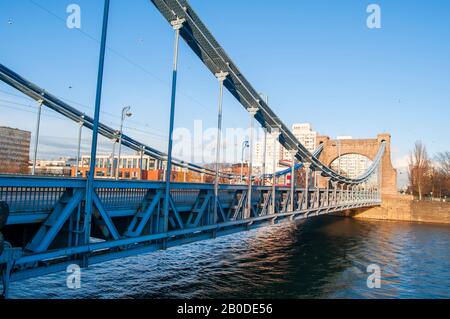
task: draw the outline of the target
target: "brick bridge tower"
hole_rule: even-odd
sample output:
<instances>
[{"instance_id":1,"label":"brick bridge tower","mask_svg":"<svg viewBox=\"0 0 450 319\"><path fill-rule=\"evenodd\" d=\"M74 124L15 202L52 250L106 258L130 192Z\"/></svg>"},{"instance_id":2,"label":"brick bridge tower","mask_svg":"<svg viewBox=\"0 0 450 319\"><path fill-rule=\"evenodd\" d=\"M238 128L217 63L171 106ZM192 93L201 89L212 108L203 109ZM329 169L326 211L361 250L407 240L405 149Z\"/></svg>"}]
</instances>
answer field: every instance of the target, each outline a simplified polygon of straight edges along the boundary
<instances>
[{"instance_id":1,"label":"brick bridge tower","mask_svg":"<svg viewBox=\"0 0 450 319\"><path fill-rule=\"evenodd\" d=\"M374 160L382 142L386 140L386 146L381 165L382 165L382 185L381 189L382 195L395 195L397 191L397 187L396 183L397 179L397 171L393 168L391 160L391 135L386 133L387 134L378 134L376 139L343 139L338 141L332 140L327 136L318 136L317 140L317 144L324 143L324 148L319 158L321 162L330 167L332 162L338 158L340 153L341 156L348 154L360 154L372 160ZM326 182L324 178L319 178L319 185L322 187L326 186ZM338 152L338 143L339 143L340 152Z\"/></svg>"}]
</instances>

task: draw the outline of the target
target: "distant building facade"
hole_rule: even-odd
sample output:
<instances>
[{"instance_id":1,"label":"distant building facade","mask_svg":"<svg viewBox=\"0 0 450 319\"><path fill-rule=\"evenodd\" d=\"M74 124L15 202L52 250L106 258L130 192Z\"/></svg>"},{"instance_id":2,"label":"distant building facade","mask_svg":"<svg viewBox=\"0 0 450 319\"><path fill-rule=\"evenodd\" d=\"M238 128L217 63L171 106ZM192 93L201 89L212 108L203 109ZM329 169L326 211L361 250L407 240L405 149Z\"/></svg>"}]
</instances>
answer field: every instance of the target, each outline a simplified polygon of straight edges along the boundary
<instances>
[{"instance_id":1,"label":"distant building facade","mask_svg":"<svg viewBox=\"0 0 450 319\"><path fill-rule=\"evenodd\" d=\"M347 177L351 178L355 178L359 176L366 171L372 162L370 159L365 156L356 153L350 154L340 154L340 142L343 140L353 140L352 136L337 136L336 141L338 151L338 155L340 155L340 157L333 161L330 166L334 170Z\"/></svg>"},{"instance_id":2,"label":"distant building facade","mask_svg":"<svg viewBox=\"0 0 450 319\"><path fill-rule=\"evenodd\" d=\"M331 168L336 171L347 177L351 178L355 178L359 176L366 171L372 162L371 160L364 156L359 154L345 154L331 163Z\"/></svg>"},{"instance_id":3,"label":"distant building facade","mask_svg":"<svg viewBox=\"0 0 450 319\"><path fill-rule=\"evenodd\" d=\"M292 125L292 132L297 139L309 152L313 152L317 146L316 144L318 133L312 129L311 123L297 123ZM283 158L287 160L291 160L291 156L287 150L284 150L283 154Z\"/></svg>"},{"instance_id":4,"label":"distant building facade","mask_svg":"<svg viewBox=\"0 0 450 319\"><path fill-rule=\"evenodd\" d=\"M50 176L71 176L71 167L76 164L76 159L67 157L61 157L57 159L36 160L35 175ZM30 163L30 171L32 166L32 163Z\"/></svg>"},{"instance_id":5,"label":"distant building facade","mask_svg":"<svg viewBox=\"0 0 450 319\"><path fill-rule=\"evenodd\" d=\"M139 153L135 155L122 155L120 159L120 163L118 163L118 156L114 156L114 161L111 155L96 155L95 176L98 177L110 178L115 177L115 170L119 167L118 177L122 179L135 179L158 180L162 179L162 172L164 168L160 160L158 160L146 155L142 156L142 177L141 174L141 157ZM90 169L91 161L91 156L83 155L78 165L78 176L86 177ZM71 175L76 177L76 165L73 165Z\"/></svg>"},{"instance_id":6,"label":"distant building facade","mask_svg":"<svg viewBox=\"0 0 450 319\"><path fill-rule=\"evenodd\" d=\"M273 171L273 162L275 159L276 165L276 171L286 167L280 165L280 161L283 155L283 148L279 142L273 138L273 136L269 133L267 133L266 148L266 165L265 170L266 174L271 174ZM264 142L263 138L254 144L253 155L253 163L252 168L254 174L263 174L264 152ZM275 144L275 153L274 150L274 142Z\"/></svg>"},{"instance_id":7,"label":"distant building facade","mask_svg":"<svg viewBox=\"0 0 450 319\"><path fill-rule=\"evenodd\" d=\"M276 167L276 171L284 169L288 166L290 166L291 156L287 150L276 140L275 141L271 134L267 134L266 153L266 173L273 173L273 161L275 156ZM292 125L292 131L295 137L306 147L308 151L313 152L316 148L317 132L313 130L311 124L307 123L296 123ZM260 140L255 143L253 168L256 173L262 173L262 169L264 160L264 141ZM276 143L275 150L275 154L273 151L273 144Z\"/></svg>"},{"instance_id":8,"label":"distant building facade","mask_svg":"<svg viewBox=\"0 0 450 319\"><path fill-rule=\"evenodd\" d=\"M0 173L17 174L26 174L30 171L28 170L29 160L30 146L31 132L18 129L0 126Z\"/></svg>"}]
</instances>

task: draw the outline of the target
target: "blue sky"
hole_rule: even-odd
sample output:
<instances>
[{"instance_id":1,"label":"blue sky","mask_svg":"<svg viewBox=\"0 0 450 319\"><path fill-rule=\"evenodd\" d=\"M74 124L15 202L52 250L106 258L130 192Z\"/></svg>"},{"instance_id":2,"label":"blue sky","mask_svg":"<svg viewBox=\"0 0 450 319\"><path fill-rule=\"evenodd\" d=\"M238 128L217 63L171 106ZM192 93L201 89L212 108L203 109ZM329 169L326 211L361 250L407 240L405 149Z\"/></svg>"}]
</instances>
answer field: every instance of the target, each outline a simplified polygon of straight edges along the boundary
<instances>
[{"instance_id":1,"label":"blue sky","mask_svg":"<svg viewBox=\"0 0 450 319\"><path fill-rule=\"evenodd\" d=\"M431 154L450 149L449 119L450 113L450 1L361 1L357 0L329 1L298 1L238 0L216 1L191 0L192 6L243 73L256 89L269 95L271 107L287 125L298 122L310 122L319 133L331 136L350 135L356 138L375 137L377 133L388 132L392 134L394 164L404 165L406 156L416 140L423 140ZM52 93L71 102L73 106L92 114L94 99L103 0L1 0L0 5L0 62ZM125 128L128 134L165 151L169 114L173 31L149 0L112 0L108 38L101 122L118 127L121 107L131 105L134 113ZM217 81L185 44L181 43L180 51L176 127L192 128L195 120L202 119L205 127L214 127L216 123ZM42 156L73 155L76 149L77 125L45 109L42 127ZM0 124L34 131L36 107L33 102L2 83L0 87ZM248 115L232 96L226 92L224 99L224 127L247 127ZM366 6L371 3L380 4L382 29L368 29L366 25ZM76 2L81 8L81 30L66 28L66 6ZM83 136L84 151L88 150L90 135L86 131ZM110 144L100 139L100 151L107 151Z\"/></svg>"}]
</instances>

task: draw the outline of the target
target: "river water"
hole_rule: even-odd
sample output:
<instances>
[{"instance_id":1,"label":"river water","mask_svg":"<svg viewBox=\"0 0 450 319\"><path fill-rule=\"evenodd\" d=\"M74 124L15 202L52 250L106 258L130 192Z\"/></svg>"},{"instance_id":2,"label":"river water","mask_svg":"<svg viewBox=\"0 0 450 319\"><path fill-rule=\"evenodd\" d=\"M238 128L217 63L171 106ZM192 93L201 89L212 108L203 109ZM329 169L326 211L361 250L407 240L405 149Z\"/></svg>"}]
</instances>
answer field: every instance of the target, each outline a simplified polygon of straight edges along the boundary
<instances>
[{"instance_id":1,"label":"river water","mask_svg":"<svg viewBox=\"0 0 450 319\"><path fill-rule=\"evenodd\" d=\"M450 298L450 227L446 226L384 221L369 221L323 216L298 223L273 226L236 234L147 254L95 265L82 272L80 289L68 289L66 285L66 273L59 273L12 283L11 298ZM381 288L367 288L367 265L377 264L381 271Z\"/></svg>"}]
</instances>

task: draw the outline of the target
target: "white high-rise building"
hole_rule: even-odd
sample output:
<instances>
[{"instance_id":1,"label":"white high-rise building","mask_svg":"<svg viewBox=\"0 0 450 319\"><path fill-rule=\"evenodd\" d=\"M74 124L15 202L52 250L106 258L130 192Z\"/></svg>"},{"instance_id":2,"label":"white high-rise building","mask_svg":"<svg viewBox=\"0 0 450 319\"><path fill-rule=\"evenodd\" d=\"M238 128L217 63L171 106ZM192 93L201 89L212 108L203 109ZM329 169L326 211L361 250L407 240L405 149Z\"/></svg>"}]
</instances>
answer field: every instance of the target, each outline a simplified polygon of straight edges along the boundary
<instances>
[{"instance_id":1,"label":"white high-rise building","mask_svg":"<svg viewBox=\"0 0 450 319\"><path fill-rule=\"evenodd\" d=\"M337 159L331 163L331 168L336 171L341 173L341 174L350 178L355 178L359 176L364 172L365 172L370 165L372 161L366 157L362 155L358 154L345 154L340 157L340 159Z\"/></svg>"},{"instance_id":2,"label":"white high-rise building","mask_svg":"<svg viewBox=\"0 0 450 319\"><path fill-rule=\"evenodd\" d=\"M371 165L372 161L365 156L358 154L340 154L341 156L335 160L330 165L332 169L341 174L350 178L356 178L366 171L369 166ZM341 140L353 139L351 136L339 136L335 139L337 140L338 154L339 152L339 144ZM369 181L372 182L376 180L376 176Z\"/></svg>"},{"instance_id":3,"label":"white high-rise building","mask_svg":"<svg viewBox=\"0 0 450 319\"><path fill-rule=\"evenodd\" d=\"M310 123L297 123L292 125L292 131L295 137L312 153L316 148L317 132L313 131ZM262 137L260 140L255 143L253 168L255 172L262 173L264 154L264 142ZM286 166L280 165L280 161L291 161L291 156L287 150L283 148L277 140L276 145L275 159L277 164L276 167L276 171L278 171L286 168ZM273 169L273 161L274 157L273 152L273 146L274 140L271 134L267 134L267 143L266 147L267 151L266 156L266 173L272 173Z\"/></svg>"},{"instance_id":4,"label":"white high-rise building","mask_svg":"<svg viewBox=\"0 0 450 319\"><path fill-rule=\"evenodd\" d=\"M313 152L316 148L316 142L318 134L317 132L313 130L310 123L297 123L292 125L292 132L302 145L304 145L309 152ZM283 155L283 159L287 161L291 161L291 156L287 150L284 150Z\"/></svg>"},{"instance_id":5,"label":"white high-rise building","mask_svg":"<svg viewBox=\"0 0 450 319\"><path fill-rule=\"evenodd\" d=\"M276 171L280 170L285 167L279 165L282 155L284 149L278 141L274 139L270 133L267 133L266 150L266 168L265 172L270 175L273 171L273 162L275 156L276 167ZM253 163L253 167L254 173L259 174L263 174L264 150L264 134L261 134L262 137L254 144ZM273 149L274 143L276 143L275 148L276 146L275 155Z\"/></svg>"}]
</instances>

